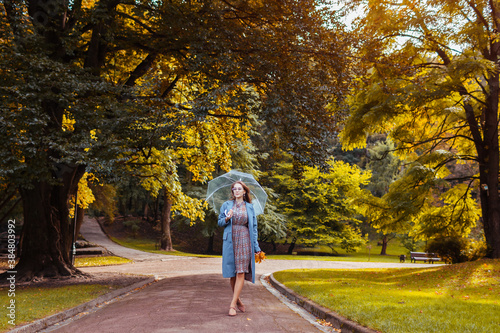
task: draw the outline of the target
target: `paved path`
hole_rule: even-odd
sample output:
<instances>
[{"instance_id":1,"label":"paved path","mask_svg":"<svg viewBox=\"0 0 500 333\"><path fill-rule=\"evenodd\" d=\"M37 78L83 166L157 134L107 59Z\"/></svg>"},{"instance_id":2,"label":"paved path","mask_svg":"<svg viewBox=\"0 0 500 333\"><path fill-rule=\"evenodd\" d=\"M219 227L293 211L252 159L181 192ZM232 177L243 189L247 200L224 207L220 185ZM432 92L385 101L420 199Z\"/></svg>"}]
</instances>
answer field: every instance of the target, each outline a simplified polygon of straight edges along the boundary
<instances>
[{"instance_id":1,"label":"paved path","mask_svg":"<svg viewBox=\"0 0 500 333\"><path fill-rule=\"evenodd\" d=\"M184 276L161 280L142 290L126 297L54 331L72 333L77 332L149 332L189 332L204 333L215 332L219 333L232 332L320 332L314 326L292 311L269 292L260 284L246 284L243 290L242 298L247 308L247 313L240 313L235 317L226 316L231 295L229 284L217 274L201 274Z\"/></svg>"},{"instance_id":2,"label":"paved path","mask_svg":"<svg viewBox=\"0 0 500 333\"><path fill-rule=\"evenodd\" d=\"M258 280L256 284L246 283L242 293L242 299L248 308L246 313L238 312L237 317L228 317L227 313L231 295L228 279L223 279L221 275L221 258L200 258L145 254L140 251L126 249L109 241L95 221L87 219L81 231L87 240L102 245L115 254L133 259L133 263L123 265L82 268L85 272L97 274L103 272L108 272L156 276L161 280L141 290L80 318L71 320L63 326L52 326L49 331L58 332L73 332L77 331L98 332L198 332L210 333L235 332L320 332L317 328L293 311L268 291ZM394 267L410 267L410 264L372 263L295 260L267 260L256 266L257 277L263 274L291 268L340 268L344 269ZM411 267L425 267L430 265L411 263Z\"/></svg>"},{"instance_id":3,"label":"paved path","mask_svg":"<svg viewBox=\"0 0 500 333\"><path fill-rule=\"evenodd\" d=\"M106 248L107 250L115 255L136 261L152 260L156 260L168 258L175 259L180 258L177 256L159 254L140 251L124 247L114 242L107 237L96 220L85 216L80 231L86 240L92 243L100 245Z\"/></svg>"}]
</instances>

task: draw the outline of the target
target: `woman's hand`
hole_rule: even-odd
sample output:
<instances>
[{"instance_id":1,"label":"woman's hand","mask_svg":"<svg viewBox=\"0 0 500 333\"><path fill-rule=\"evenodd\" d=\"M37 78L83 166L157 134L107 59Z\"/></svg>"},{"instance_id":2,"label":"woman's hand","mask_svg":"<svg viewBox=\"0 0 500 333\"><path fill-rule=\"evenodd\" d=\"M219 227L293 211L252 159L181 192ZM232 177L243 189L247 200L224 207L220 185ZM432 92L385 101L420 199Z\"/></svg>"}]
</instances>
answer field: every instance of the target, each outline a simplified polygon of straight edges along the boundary
<instances>
[{"instance_id":1,"label":"woman's hand","mask_svg":"<svg viewBox=\"0 0 500 333\"><path fill-rule=\"evenodd\" d=\"M228 211L230 212L225 212L226 217L225 220L227 221L232 218L233 214L233 210L232 209Z\"/></svg>"}]
</instances>

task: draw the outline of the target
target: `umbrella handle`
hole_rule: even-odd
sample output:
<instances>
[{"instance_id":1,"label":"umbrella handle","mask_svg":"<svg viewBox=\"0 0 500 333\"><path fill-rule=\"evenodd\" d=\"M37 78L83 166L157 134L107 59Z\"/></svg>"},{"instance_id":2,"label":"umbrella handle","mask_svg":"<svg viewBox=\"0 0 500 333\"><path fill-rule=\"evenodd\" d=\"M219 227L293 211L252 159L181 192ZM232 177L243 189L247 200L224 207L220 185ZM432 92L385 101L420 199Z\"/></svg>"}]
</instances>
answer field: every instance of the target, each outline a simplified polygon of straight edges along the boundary
<instances>
[{"instance_id":1,"label":"umbrella handle","mask_svg":"<svg viewBox=\"0 0 500 333\"><path fill-rule=\"evenodd\" d=\"M227 208L224 212L225 216L227 217L231 217L229 213L227 212Z\"/></svg>"}]
</instances>

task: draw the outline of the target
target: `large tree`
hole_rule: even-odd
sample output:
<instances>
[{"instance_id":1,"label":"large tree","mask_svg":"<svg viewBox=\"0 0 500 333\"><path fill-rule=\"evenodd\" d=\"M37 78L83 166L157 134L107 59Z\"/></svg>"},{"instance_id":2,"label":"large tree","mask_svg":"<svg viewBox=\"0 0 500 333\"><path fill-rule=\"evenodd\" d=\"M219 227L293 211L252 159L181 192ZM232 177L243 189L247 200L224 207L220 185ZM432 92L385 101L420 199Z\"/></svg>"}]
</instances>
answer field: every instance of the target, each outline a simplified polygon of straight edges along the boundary
<instances>
[{"instance_id":1,"label":"large tree","mask_svg":"<svg viewBox=\"0 0 500 333\"><path fill-rule=\"evenodd\" d=\"M498 121L500 82L499 77L500 40L498 36L500 20L500 2L487 0L377 1L347 0L342 2L364 13L352 23L360 38L359 52L361 68L367 70L360 75L359 85L351 101L351 114L343 133L344 143L351 147L362 147L366 134L387 132L397 146L398 153L408 161L405 175L392 186L384 201L387 205L384 216L398 223L416 226L419 232L427 237L467 232L477 221L474 197L476 192L480 200L484 233L492 258L500 258L499 148ZM456 177L449 172L457 163L468 166L469 172Z\"/></svg>"},{"instance_id":2,"label":"large tree","mask_svg":"<svg viewBox=\"0 0 500 333\"><path fill-rule=\"evenodd\" d=\"M162 1L102 0L98 1L64 0L4 0L0 6L0 92L1 98L0 177L19 189L24 207L24 225L21 244L21 258L16 268L20 278L67 275L76 273L68 257L72 230L68 220L68 203L85 171L113 180L133 174L144 178L143 168L154 167L159 151L164 159L171 159L170 169L175 174L175 164L186 160L204 164L204 157L178 153L183 147L187 153L191 144L214 157L209 164L225 164L224 158L230 149L233 132L218 131L217 137L209 136L218 146L205 145L206 134L201 133L193 144L187 137L190 131L210 126L226 129L245 125L251 109L255 107L271 131L276 131L275 142L301 162L321 161L323 142L335 128L336 117L324 107L339 102L347 82L345 48L349 41L334 20L325 22L327 8L316 1ZM203 168L197 176L209 177L211 168ZM177 189L167 188L165 194ZM166 175L175 181L176 175Z\"/></svg>"}]
</instances>

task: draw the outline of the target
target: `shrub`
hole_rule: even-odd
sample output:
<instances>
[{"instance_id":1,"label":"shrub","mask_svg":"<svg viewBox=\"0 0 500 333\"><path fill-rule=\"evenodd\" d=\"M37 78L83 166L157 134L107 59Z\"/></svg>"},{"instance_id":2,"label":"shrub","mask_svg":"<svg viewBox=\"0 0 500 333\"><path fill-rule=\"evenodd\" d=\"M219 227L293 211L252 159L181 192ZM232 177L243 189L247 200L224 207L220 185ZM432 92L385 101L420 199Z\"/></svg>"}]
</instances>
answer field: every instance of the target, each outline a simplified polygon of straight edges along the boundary
<instances>
[{"instance_id":1,"label":"shrub","mask_svg":"<svg viewBox=\"0 0 500 333\"><path fill-rule=\"evenodd\" d=\"M435 253L439 255L446 263L458 263L480 259L486 255L486 243L482 240L478 241L463 237L441 237L433 240L426 246L426 252Z\"/></svg>"}]
</instances>

